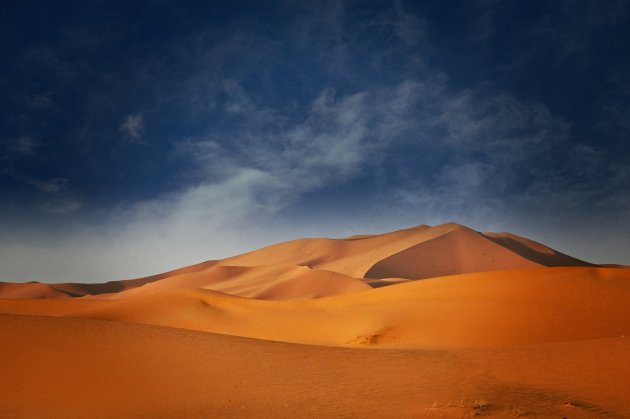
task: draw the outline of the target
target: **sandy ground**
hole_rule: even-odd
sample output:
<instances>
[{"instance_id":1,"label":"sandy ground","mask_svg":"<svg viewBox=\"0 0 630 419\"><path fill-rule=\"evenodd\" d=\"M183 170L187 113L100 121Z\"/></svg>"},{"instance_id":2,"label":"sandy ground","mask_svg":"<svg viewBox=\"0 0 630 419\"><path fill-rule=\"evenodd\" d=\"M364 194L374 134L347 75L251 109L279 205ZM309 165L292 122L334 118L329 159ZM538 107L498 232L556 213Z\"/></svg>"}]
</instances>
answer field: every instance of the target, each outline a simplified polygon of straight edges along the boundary
<instances>
[{"instance_id":1,"label":"sandy ground","mask_svg":"<svg viewBox=\"0 0 630 419\"><path fill-rule=\"evenodd\" d=\"M33 418L258 417L262 418L365 417L403 418L442 417L453 418L480 415L492 417L630 417L630 388L626 385L630 370L630 340L621 337L486 350L365 350L279 343L178 329L85 319L0 315L0 332L2 337L0 417Z\"/></svg>"}]
</instances>

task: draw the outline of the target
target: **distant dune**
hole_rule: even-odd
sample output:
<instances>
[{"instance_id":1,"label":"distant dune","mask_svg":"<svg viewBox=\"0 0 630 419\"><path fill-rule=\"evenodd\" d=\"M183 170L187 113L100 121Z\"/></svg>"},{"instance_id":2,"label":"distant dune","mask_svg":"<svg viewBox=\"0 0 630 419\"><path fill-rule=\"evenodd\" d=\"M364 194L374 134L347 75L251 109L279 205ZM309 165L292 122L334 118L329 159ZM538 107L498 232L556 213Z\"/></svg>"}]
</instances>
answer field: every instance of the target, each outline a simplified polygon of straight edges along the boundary
<instances>
[{"instance_id":1,"label":"distant dune","mask_svg":"<svg viewBox=\"0 0 630 419\"><path fill-rule=\"evenodd\" d=\"M56 298L55 290L72 297L108 294L101 298L121 298L138 293L129 291L140 287L145 291L184 288L203 288L251 298L266 299L298 299L322 297L367 289L358 282L364 282L376 287L400 282L407 279L412 280L466 273L512 269L566 266L597 266L563 254L531 240L507 233L480 233L454 222L434 227L423 225L386 234L352 236L345 239L331 239L321 238L292 240L222 260L209 261L150 277L99 284L45 284L53 289L46 293L40 283L32 283L0 287L0 298ZM372 279L386 279L381 284Z\"/></svg>"},{"instance_id":2,"label":"distant dune","mask_svg":"<svg viewBox=\"0 0 630 419\"><path fill-rule=\"evenodd\" d=\"M0 282L0 298L23 299L57 298L70 298L72 295L58 289L51 285L37 282L23 283L16 283Z\"/></svg>"},{"instance_id":3,"label":"distant dune","mask_svg":"<svg viewBox=\"0 0 630 419\"><path fill-rule=\"evenodd\" d=\"M0 283L0 367L7 379L0 397L0 417L93 417L292 417L448 417L630 417L630 391L625 384L630 373L630 268L589 264L525 238L508 233L482 233L451 223L433 227L424 225L379 235L362 235L339 239L318 238L293 240L222 260L209 261L150 277L96 284Z\"/></svg>"}]
</instances>

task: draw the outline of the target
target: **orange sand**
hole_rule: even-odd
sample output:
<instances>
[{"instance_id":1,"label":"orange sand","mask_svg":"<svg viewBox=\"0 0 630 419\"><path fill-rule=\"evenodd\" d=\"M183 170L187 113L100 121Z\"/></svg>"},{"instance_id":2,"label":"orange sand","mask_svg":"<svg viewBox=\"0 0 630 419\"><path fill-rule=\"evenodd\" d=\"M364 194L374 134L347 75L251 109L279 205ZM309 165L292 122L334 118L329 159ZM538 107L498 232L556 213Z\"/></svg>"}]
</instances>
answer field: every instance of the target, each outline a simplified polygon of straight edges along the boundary
<instances>
[{"instance_id":1,"label":"orange sand","mask_svg":"<svg viewBox=\"0 0 630 419\"><path fill-rule=\"evenodd\" d=\"M322 418L326 417L399 418L455 418L470 417L477 413L484 416L512 418L517 416L551 418L630 417L630 388L626 385L630 370L630 339L614 338L485 350L364 350L278 343L177 329L84 319L33 317L0 315L0 334L4 337L0 365L3 374L0 401L0 418L204 418L208 417L263 418Z\"/></svg>"}]
</instances>

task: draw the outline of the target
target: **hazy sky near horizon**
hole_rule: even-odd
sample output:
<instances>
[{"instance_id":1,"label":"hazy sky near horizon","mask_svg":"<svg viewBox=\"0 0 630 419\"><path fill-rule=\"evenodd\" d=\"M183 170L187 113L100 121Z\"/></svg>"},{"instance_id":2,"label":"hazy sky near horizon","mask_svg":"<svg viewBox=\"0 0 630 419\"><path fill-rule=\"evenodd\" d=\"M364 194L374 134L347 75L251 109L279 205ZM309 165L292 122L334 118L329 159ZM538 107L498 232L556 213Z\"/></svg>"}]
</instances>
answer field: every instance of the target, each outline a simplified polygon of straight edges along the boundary
<instances>
[{"instance_id":1,"label":"hazy sky near horizon","mask_svg":"<svg viewBox=\"0 0 630 419\"><path fill-rule=\"evenodd\" d=\"M630 3L622 0L440 1L99 1L25 1L7 1L0 19L0 86L4 95L0 103L0 281L102 281L147 275L301 236L341 236L453 221L484 231L512 231L593 262L630 264Z\"/></svg>"}]
</instances>

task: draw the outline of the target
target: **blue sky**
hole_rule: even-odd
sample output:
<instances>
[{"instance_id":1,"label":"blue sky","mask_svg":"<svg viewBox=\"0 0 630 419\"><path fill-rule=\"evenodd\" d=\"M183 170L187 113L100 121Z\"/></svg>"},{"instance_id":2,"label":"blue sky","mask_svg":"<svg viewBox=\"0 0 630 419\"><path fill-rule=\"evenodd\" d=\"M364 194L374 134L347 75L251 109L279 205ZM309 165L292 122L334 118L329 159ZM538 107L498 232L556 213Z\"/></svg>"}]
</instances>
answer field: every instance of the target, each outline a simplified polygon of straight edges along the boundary
<instances>
[{"instance_id":1,"label":"blue sky","mask_svg":"<svg viewBox=\"0 0 630 419\"><path fill-rule=\"evenodd\" d=\"M0 88L0 280L101 281L150 274L300 236L340 236L454 221L485 231L514 231L590 261L630 263L630 5L624 1L378 1L179 2L162 0L153 2L92 1L70 2L16 1L5 4L0 24Z\"/></svg>"}]
</instances>

